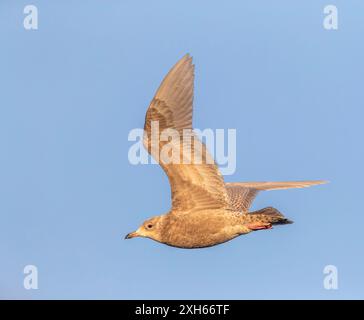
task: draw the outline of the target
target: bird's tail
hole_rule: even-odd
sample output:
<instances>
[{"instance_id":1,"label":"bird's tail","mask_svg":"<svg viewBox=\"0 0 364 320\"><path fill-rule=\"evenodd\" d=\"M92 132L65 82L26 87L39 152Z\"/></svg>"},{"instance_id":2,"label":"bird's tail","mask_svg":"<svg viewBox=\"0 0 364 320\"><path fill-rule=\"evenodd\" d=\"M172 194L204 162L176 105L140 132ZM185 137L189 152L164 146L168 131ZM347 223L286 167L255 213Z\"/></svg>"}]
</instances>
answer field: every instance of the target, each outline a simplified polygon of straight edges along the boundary
<instances>
[{"instance_id":1,"label":"bird's tail","mask_svg":"<svg viewBox=\"0 0 364 320\"><path fill-rule=\"evenodd\" d=\"M281 213L276 209L272 207L268 207L250 213L250 215L254 216L254 220L258 220L259 222L268 223L275 225L290 224L294 222L288 219Z\"/></svg>"}]
</instances>

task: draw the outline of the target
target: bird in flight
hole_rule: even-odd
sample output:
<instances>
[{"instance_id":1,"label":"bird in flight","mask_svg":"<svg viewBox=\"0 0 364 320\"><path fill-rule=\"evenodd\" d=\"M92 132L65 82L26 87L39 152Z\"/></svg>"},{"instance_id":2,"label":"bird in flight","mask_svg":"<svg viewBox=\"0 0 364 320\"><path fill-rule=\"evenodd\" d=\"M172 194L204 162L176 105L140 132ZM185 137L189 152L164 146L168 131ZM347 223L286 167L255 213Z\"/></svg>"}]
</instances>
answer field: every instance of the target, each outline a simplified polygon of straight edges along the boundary
<instances>
[{"instance_id":1,"label":"bird in flight","mask_svg":"<svg viewBox=\"0 0 364 320\"><path fill-rule=\"evenodd\" d=\"M283 216L277 209L270 207L251 212L249 210L254 199L260 191L308 187L325 183L321 180L278 182L247 182L225 183L223 177L204 144L194 133L192 127L193 100L194 90L194 67L191 57L187 54L174 65L162 82L150 104L145 117L144 134L144 146L155 160L156 159L167 175L171 186L172 207L168 213L153 217L145 221L137 230L126 235L126 239L138 237L145 237L170 246L181 248L199 248L208 247L223 243L253 231L269 229L274 225L290 224L292 221ZM158 123L160 132L169 130L182 136L188 134L190 139L173 139L172 142L163 140L158 137L157 141L153 141L152 132L153 123ZM161 157L160 151L167 143L172 151L180 151L179 161L169 161Z\"/></svg>"}]
</instances>

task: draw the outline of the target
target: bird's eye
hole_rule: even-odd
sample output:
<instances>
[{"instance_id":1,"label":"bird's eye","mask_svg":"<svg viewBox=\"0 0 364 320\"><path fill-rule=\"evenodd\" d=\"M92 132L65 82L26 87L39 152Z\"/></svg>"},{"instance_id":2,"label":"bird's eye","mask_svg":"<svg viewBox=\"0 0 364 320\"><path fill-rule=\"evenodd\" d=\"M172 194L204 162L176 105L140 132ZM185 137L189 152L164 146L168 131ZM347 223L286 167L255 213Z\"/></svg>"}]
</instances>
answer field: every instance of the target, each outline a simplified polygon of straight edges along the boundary
<instances>
[{"instance_id":1,"label":"bird's eye","mask_svg":"<svg viewBox=\"0 0 364 320\"><path fill-rule=\"evenodd\" d=\"M149 229L150 229L154 226L152 224L148 224L147 227Z\"/></svg>"}]
</instances>

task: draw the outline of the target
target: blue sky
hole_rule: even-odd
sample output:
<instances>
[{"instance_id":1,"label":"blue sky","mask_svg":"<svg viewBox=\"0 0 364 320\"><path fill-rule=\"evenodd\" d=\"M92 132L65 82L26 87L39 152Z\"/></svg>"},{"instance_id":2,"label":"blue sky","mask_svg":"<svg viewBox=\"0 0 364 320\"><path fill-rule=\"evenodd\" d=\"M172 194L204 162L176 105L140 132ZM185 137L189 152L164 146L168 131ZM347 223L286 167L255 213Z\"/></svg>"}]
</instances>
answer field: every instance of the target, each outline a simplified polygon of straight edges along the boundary
<instances>
[{"instance_id":1,"label":"blue sky","mask_svg":"<svg viewBox=\"0 0 364 320\"><path fill-rule=\"evenodd\" d=\"M0 298L42 299L47 298L91 299L261 299L353 299L364 298L363 215L361 208L363 172L363 135L364 13L364 1L279 0L275 1L131 1L23 1L3 0L0 4L0 192ZM253 233L222 245L202 250L184 250L168 247L146 239L123 240L124 234L134 230L147 217L166 212L170 205L170 192L167 178L157 165L131 166L127 156L131 144L127 139L130 129L142 127L147 106L165 73L187 51L193 56L196 65L194 127L202 128L237 128L237 166L235 175L226 177L226 181L326 179L332 181L328 185L299 190L273 191L260 194L253 205L254 209L272 205L294 220L296 224ZM339 11L339 29L331 32L323 28L323 7L328 4L336 4ZM39 12L39 30L27 31L23 28L23 7L28 4L37 5ZM30 264L36 265L39 272L39 290L25 290L23 286L23 267ZM339 290L325 290L323 268L331 263L338 268Z\"/></svg>"}]
</instances>

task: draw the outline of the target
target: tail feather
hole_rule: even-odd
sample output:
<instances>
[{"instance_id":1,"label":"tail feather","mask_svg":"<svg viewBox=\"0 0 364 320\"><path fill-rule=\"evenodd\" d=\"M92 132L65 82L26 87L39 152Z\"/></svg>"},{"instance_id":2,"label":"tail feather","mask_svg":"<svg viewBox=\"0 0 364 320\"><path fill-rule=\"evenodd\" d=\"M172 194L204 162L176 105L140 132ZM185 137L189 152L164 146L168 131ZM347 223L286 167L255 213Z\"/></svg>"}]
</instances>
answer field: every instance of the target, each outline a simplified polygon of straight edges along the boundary
<instances>
[{"instance_id":1,"label":"tail feather","mask_svg":"<svg viewBox=\"0 0 364 320\"><path fill-rule=\"evenodd\" d=\"M288 219L281 213L276 209L272 207L268 207L250 213L253 217L259 221L267 223L271 223L273 225L293 224L293 221Z\"/></svg>"}]
</instances>

